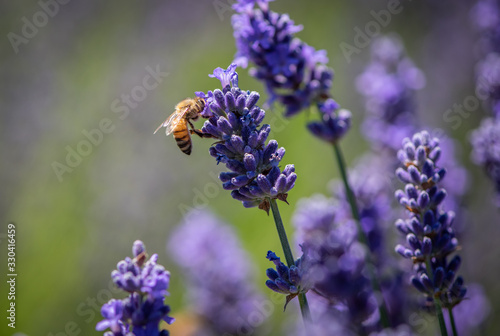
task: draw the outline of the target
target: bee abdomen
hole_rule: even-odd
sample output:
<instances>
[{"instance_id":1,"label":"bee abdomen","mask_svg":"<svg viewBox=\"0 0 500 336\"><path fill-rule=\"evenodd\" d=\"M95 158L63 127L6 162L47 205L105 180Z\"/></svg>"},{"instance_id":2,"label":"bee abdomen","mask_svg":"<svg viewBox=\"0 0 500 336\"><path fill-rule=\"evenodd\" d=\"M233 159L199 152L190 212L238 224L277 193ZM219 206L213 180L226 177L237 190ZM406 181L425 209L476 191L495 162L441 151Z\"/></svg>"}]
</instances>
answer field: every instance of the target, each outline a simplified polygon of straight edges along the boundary
<instances>
[{"instance_id":1,"label":"bee abdomen","mask_svg":"<svg viewBox=\"0 0 500 336\"><path fill-rule=\"evenodd\" d=\"M192 147L192 145L189 133L186 128L186 130L184 130L174 131L174 137L177 143L177 144L181 151L188 155L190 155Z\"/></svg>"}]
</instances>

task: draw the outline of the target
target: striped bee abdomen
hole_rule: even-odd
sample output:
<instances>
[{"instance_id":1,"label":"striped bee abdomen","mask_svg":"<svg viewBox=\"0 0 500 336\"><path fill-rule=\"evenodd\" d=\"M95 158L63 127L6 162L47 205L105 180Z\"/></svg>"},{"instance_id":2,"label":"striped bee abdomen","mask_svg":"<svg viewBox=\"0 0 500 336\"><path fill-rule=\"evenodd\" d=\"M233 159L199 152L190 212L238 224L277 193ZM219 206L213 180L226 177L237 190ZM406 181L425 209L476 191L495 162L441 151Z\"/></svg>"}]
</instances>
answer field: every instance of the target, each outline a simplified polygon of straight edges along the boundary
<instances>
[{"instance_id":1,"label":"striped bee abdomen","mask_svg":"<svg viewBox=\"0 0 500 336\"><path fill-rule=\"evenodd\" d=\"M183 122L185 123L180 123L176 128L173 133L173 135L177 143L177 144L181 151L188 155L190 155L192 148L191 137L189 131L187 127L187 122Z\"/></svg>"}]
</instances>

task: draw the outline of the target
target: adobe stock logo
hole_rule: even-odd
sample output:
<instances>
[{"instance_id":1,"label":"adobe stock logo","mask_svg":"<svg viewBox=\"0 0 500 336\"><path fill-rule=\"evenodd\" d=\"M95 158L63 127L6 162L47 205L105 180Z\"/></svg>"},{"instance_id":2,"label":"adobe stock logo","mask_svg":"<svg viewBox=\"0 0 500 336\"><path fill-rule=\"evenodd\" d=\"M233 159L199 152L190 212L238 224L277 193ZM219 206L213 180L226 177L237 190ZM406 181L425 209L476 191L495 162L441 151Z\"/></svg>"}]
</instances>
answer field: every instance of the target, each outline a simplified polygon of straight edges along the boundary
<instances>
[{"instance_id":1,"label":"adobe stock logo","mask_svg":"<svg viewBox=\"0 0 500 336\"><path fill-rule=\"evenodd\" d=\"M13 32L8 32L7 37L16 55L19 51L19 46L22 44L27 44L38 34L39 30L47 25L49 21L49 17L52 18L58 14L60 9L60 5L64 5L70 2L70 0L41 0L37 2L41 9L34 13L30 19L24 15L21 19L23 24L19 35Z\"/></svg>"}]
</instances>

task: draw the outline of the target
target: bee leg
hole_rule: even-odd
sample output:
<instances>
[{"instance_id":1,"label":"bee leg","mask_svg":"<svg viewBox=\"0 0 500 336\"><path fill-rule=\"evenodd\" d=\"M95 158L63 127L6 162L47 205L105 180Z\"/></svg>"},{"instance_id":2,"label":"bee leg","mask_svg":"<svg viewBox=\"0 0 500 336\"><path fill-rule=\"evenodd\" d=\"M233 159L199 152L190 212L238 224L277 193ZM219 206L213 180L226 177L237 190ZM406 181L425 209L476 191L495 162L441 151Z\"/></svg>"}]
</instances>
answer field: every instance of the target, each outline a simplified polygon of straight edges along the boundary
<instances>
[{"instance_id":1,"label":"bee leg","mask_svg":"<svg viewBox=\"0 0 500 336\"><path fill-rule=\"evenodd\" d=\"M195 134L202 138L212 138L214 137L210 134L204 133L200 130L195 128L191 121L189 119L188 122L191 127L190 132L190 134Z\"/></svg>"},{"instance_id":2,"label":"bee leg","mask_svg":"<svg viewBox=\"0 0 500 336\"><path fill-rule=\"evenodd\" d=\"M203 133L201 130L195 129L190 129L190 133L193 134L195 134L202 138L213 138L213 135L207 133Z\"/></svg>"}]
</instances>

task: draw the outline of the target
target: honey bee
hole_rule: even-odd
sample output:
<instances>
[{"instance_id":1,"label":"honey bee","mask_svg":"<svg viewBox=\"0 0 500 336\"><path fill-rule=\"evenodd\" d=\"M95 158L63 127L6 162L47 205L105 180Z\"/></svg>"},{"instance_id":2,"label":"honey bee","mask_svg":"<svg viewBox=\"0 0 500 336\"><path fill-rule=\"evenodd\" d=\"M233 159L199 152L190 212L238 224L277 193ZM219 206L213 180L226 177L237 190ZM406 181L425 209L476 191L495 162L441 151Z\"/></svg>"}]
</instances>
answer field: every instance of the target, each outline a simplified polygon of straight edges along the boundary
<instances>
[{"instance_id":1,"label":"honey bee","mask_svg":"<svg viewBox=\"0 0 500 336\"><path fill-rule=\"evenodd\" d=\"M155 131L155 134L161 127L166 127L166 135L169 136L172 132L178 146L183 153L190 155L192 149L191 134L196 134L201 137L212 137L211 135L204 133L200 130L195 128L191 121L197 121L201 113L205 107L205 99L197 97L195 99L187 98L177 104L174 111ZM191 129L188 129L188 123L189 125Z\"/></svg>"}]
</instances>

